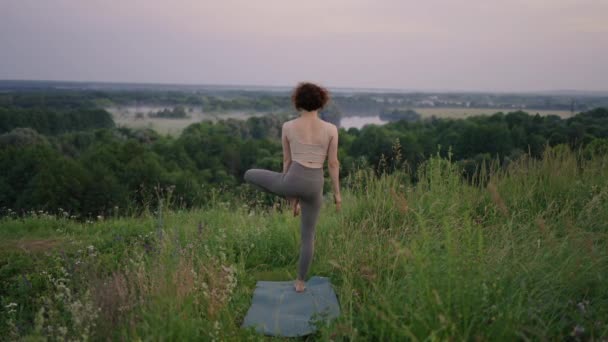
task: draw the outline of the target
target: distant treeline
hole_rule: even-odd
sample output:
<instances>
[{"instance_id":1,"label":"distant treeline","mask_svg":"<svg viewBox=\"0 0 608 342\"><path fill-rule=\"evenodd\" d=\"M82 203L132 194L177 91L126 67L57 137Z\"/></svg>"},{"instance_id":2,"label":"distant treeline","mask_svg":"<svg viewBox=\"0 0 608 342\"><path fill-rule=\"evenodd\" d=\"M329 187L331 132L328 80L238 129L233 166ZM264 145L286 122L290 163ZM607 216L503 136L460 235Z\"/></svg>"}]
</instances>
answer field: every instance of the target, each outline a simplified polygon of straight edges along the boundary
<instances>
[{"instance_id":1,"label":"distant treeline","mask_svg":"<svg viewBox=\"0 0 608 342\"><path fill-rule=\"evenodd\" d=\"M19 127L28 127L33 129L40 133L52 135L74 131L78 131L99 128L110 128L114 127L114 122L110 114L105 109L85 108L57 108L51 109L43 107L24 108L12 107L0 107L0 133L8 132Z\"/></svg>"},{"instance_id":2,"label":"distant treeline","mask_svg":"<svg viewBox=\"0 0 608 342\"><path fill-rule=\"evenodd\" d=\"M232 90L209 87L205 90L179 91L158 89L136 90L107 90L33 89L29 90L0 92L0 107L12 106L23 108L39 107L60 108L91 107L104 108L111 106L136 106L141 105L199 107L204 111L212 112L235 111L253 111L276 112L291 111L290 91ZM594 95L520 94L462 93L433 93L413 92L409 93L397 92L392 93L360 92L343 92L332 92L332 103L347 115L378 115L380 111L392 108L402 109L421 108L526 108L530 110L553 110L579 112L599 107L608 107L608 96L600 94Z\"/></svg>"},{"instance_id":3,"label":"distant treeline","mask_svg":"<svg viewBox=\"0 0 608 342\"><path fill-rule=\"evenodd\" d=\"M149 117L154 118L178 119L185 119L190 117L186 114L186 109L182 106L178 106L172 109L168 109L166 108L157 112L149 114Z\"/></svg>"},{"instance_id":4,"label":"distant treeline","mask_svg":"<svg viewBox=\"0 0 608 342\"><path fill-rule=\"evenodd\" d=\"M366 126L362 130L350 129L342 134L340 144L344 150L343 159L348 162L353 159L362 158L372 167L396 167L395 161L404 161L414 174L420 164L426 160L429 155L439 153L459 162L470 178L482 162L497 159L504 164L525 154L535 157L540 157L545 147L566 144L573 148L588 148L588 150L608 151L608 109L600 108L584 113L580 113L571 118L565 119L555 116L530 115L524 112L499 113L489 116L479 116L462 119L431 119L420 121L403 120L380 126ZM401 147L396 153L395 146L397 142Z\"/></svg>"},{"instance_id":5,"label":"distant treeline","mask_svg":"<svg viewBox=\"0 0 608 342\"><path fill-rule=\"evenodd\" d=\"M35 109L40 121L49 123L41 125L34 120L26 122L29 128L19 127L0 135L0 209L21 212L33 209L56 211L60 208L70 213L84 216L125 212L156 205L157 198L171 195L175 202L186 207L203 205L210 196L223 196L234 199L233 193L246 194L247 187L241 187L243 173L250 167L260 167L280 171L282 156L280 138L281 124L288 118L274 115L251 118L245 121L231 119L215 123L203 122L191 125L178 138L161 136L152 131L110 127L106 120L97 121L102 128L58 134L63 129L51 126L43 111ZM413 122L405 120L381 126L367 126L362 129L340 130L340 146L341 176L346 176L361 167L370 167L380 172L389 172L394 168L408 167L414 179L417 168L433 153L449 154L462 166L466 176L471 176L482 162L496 158L503 164L528 152L533 157L539 157L546 145L566 144L574 147L604 153L608 150L608 109L596 109L565 120L555 116L532 116L522 112L456 119L435 119ZM52 116L55 110L47 110L46 115Z\"/></svg>"}]
</instances>

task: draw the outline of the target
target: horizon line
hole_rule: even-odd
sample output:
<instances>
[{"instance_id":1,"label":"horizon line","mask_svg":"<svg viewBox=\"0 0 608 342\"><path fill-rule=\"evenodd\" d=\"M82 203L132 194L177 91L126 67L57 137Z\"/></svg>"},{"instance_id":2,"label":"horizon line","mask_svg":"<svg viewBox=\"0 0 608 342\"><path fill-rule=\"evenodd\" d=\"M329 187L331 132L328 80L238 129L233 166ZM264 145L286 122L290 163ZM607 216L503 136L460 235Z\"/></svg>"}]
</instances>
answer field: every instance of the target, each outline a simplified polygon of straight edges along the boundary
<instances>
[{"instance_id":1,"label":"horizon line","mask_svg":"<svg viewBox=\"0 0 608 342\"><path fill-rule=\"evenodd\" d=\"M532 95L536 94L566 95L583 95L608 96L608 89L603 90L563 89L527 90L523 91L507 90L487 90L443 89L424 89L381 87L368 87L324 85L323 86L338 93L348 91L364 93L366 92L385 93L475 93L486 94L490 93L497 94L513 94ZM88 84L117 85L150 86L214 87L224 87L235 88L235 90L243 90L248 91L244 87L262 88L280 90L288 90L293 89L296 85L273 85L251 84L217 83L194 83L186 82L182 83L166 82L119 81L64 80L26 79L0 79L0 83L4 82L59 83Z\"/></svg>"}]
</instances>

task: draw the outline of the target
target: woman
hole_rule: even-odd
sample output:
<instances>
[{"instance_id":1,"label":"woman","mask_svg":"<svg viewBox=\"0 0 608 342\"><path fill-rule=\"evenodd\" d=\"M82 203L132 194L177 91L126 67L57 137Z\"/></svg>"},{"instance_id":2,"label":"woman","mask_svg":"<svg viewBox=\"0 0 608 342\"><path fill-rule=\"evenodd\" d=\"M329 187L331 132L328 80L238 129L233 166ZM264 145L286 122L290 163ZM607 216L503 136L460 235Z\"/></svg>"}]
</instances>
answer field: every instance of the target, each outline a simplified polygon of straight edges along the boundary
<instances>
[{"instance_id":1,"label":"woman","mask_svg":"<svg viewBox=\"0 0 608 342\"><path fill-rule=\"evenodd\" d=\"M288 199L293 207L294 216L298 215L301 207L301 244L297 278L294 284L296 292L303 292L305 288L304 281L313 257L315 229L322 202L322 196L324 179L323 166L326 159L328 160L328 168L333 187L334 197L337 212L341 207L341 197L339 183L339 164L337 156L338 144L338 131L336 126L320 119L318 111L326 105L329 99L329 94L327 90L317 85L310 83L300 83L293 92L292 101L299 114L298 118L285 122L282 127L283 165L283 173L260 169L248 169L244 175L246 181L259 187L264 191L270 192Z\"/></svg>"}]
</instances>

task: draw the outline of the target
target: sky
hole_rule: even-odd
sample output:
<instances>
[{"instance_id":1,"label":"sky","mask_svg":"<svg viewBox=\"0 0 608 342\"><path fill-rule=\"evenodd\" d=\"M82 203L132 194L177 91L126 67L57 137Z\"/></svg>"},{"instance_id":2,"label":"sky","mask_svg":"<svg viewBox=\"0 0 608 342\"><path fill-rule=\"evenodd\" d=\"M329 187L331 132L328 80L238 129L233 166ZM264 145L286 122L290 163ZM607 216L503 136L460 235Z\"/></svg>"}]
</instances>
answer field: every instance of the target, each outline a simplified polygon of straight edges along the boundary
<instances>
[{"instance_id":1,"label":"sky","mask_svg":"<svg viewBox=\"0 0 608 342\"><path fill-rule=\"evenodd\" d=\"M384 88L415 90L491 91L608 90L608 0L310 0L304 1L272 0L0 0L0 79L244 85L293 86L300 81L313 81L329 87Z\"/></svg>"}]
</instances>

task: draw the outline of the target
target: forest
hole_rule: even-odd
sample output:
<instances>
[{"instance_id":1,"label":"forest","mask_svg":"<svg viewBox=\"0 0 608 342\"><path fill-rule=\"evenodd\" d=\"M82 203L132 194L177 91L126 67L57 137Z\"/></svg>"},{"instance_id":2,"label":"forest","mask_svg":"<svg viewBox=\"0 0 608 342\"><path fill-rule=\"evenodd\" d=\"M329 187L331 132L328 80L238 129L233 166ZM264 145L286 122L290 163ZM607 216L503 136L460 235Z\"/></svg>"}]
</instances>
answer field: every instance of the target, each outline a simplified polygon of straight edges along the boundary
<instances>
[{"instance_id":1,"label":"forest","mask_svg":"<svg viewBox=\"0 0 608 342\"><path fill-rule=\"evenodd\" d=\"M136 213L155 207L159 198L170 196L169 205L186 208L203 206L217 196L229 199L235 194L247 196L248 188L243 186L242 174L252 166L281 171L281 154L280 135L282 122L294 116L295 112L276 113L244 120L226 119L215 122L205 121L190 125L177 137L165 136L148 129L131 129L115 125L110 114L99 106L99 93L83 91L79 92L20 92L0 94L0 200L1 214L23 214L30 211L68 212L70 216L82 218ZM422 119L411 110L399 109L384 109L381 114L395 120L383 126L368 125L360 129L340 129L339 157L341 164L341 177L345 178L356 170L369 167L379 174L406 168L415 183L419 167L432 155L449 158L462 168L464 177L469 181L475 181L475 175L492 162L504 166L526 154L538 159L547 146L565 145L591 153L608 150L608 109L596 108L565 119L555 116L532 115L519 111L458 119ZM140 93L117 92L113 98L140 98ZM331 116L344 110L333 103L325 117L331 121ZM272 107L262 97L257 105L248 103L249 109ZM166 111L161 115L185 114L183 106L176 111ZM216 101L227 102L211 96Z\"/></svg>"}]
</instances>

